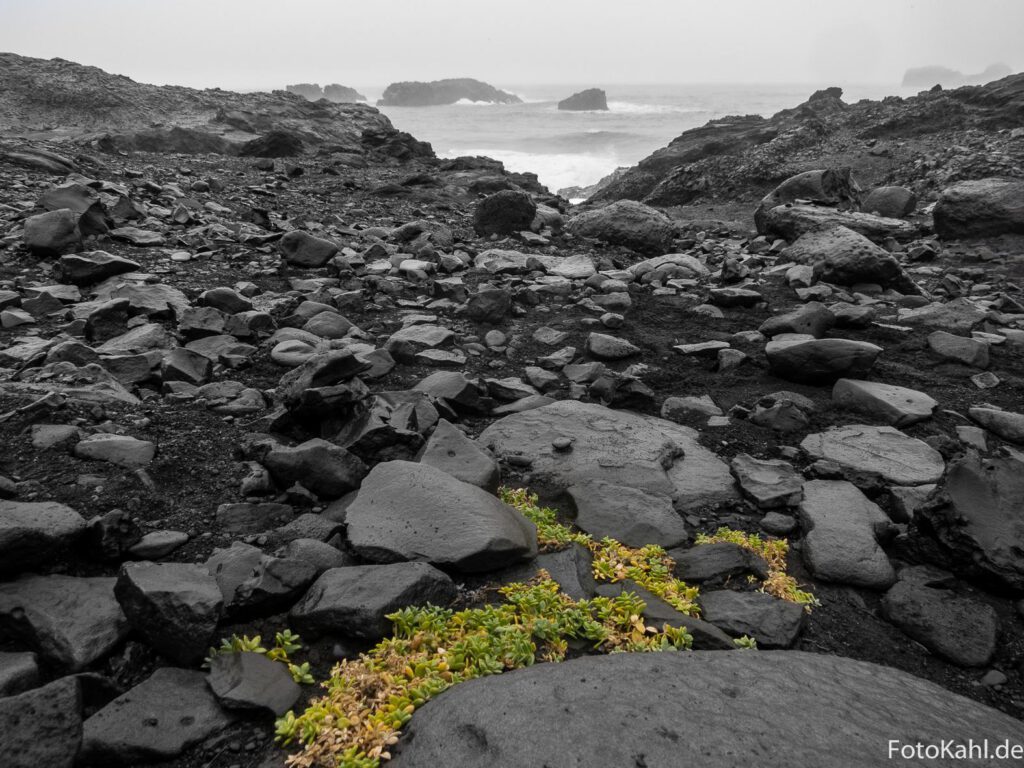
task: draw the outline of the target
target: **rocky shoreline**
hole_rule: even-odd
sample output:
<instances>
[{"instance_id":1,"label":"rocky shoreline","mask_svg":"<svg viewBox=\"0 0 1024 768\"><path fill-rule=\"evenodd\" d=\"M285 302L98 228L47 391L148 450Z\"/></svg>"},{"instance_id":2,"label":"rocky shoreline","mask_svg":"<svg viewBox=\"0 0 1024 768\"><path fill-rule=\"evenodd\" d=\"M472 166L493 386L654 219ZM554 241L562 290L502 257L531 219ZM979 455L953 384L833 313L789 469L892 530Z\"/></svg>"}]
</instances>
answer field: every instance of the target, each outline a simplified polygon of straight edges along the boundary
<instances>
[{"instance_id":1,"label":"rocky shoreline","mask_svg":"<svg viewBox=\"0 0 1024 768\"><path fill-rule=\"evenodd\" d=\"M370 107L336 106L329 116L289 112L286 127L261 122L247 156L165 144L161 153L107 141L98 115L85 136L8 126L0 148L0 748L4 765L281 766L289 752L274 745L275 716L305 710L338 660L355 658L393 630L390 613L429 602L469 610L500 602L497 586L548 575L575 601L641 594L642 623L683 631L694 651L592 656L590 646L569 646L567 660L459 684L423 705L392 749L395 765L524 764L566 764L565 733L573 732L581 760L654 765L682 759L732 765L726 745L772 766L824 759L807 733L828 729L830 750L867 765L887 763L886 739L986 738L1024 742L1024 529L1019 521L1024 455L1024 132L1006 122L1021 109L1024 82L1020 75L983 87L847 106L831 91L773 119L720 122L684 135L652 163L628 171L579 208L488 158L441 160ZM580 541L554 546L499 487L536 491L566 529L627 548L662 547L672 576L694 587L692 614L602 564ZM784 574L747 546L752 536L789 541ZM270 658L275 648L309 665L296 673ZM931 118L964 107L940 130L922 130ZM240 639L260 635L268 648L257 654ZM238 637L203 668L209 647ZM284 93L289 110L317 107ZM289 651L288 631L302 635L302 651Z\"/></svg>"}]
</instances>

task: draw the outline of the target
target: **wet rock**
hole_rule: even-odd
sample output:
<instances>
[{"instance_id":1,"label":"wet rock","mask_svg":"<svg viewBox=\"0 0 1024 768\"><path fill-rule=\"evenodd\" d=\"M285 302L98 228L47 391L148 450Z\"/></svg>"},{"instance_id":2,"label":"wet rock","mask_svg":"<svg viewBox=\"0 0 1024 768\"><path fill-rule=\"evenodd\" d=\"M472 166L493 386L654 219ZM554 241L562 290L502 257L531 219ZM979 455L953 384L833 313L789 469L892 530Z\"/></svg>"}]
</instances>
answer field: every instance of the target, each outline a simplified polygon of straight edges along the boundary
<instances>
[{"instance_id":1,"label":"wet rock","mask_svg":"<svg viewBox=\"0 0 1024 768\"><path fill-rule=\"evenodd\" d=\"M895 581L895 571L878 543L879 533L888 530L890 520L879 507L869 500L853 485L845 481L813 480L804 484L804 499L800 505L800 520L805 533L802 552L804 560L813 576L822 580L872 589L885 589Z\"/></svg>"},{"instance_id":2,"label":"wet rock","mask_svg":"<svg viewBox=\"0 0 1024 768\"><path fill-rule=\"evenodd\" d=\"M349 506L346 516L349 543L354 551L365 559L381 562L415 560L467 572L494 570L537 555L536 533L533 525L512 508L479 488L462 482L431 466L403 461L391 461L378 464L366 477L354 502Z\"/></svg>"},{"instance_id":3,"label":"wet rock","mask_svg":"<svg viewBox=\"0 0 1024 768\"><path fill-rule=\"evenodd\" d=\"M148 247L164 245L165 241L164 236L160 233L132 226L123 226L118 228L110 230L109 234L111 238L128 242L132 245L140 247Z\"/></svg>"},{"instance_id":4,"label":"wet rock","mask_svg":"<svg viewBox=\"0 0 1024 768\"><path fill-rule=\"evenodd\" d=\"M329 634L376 640L391 632L391 622L385 616L402 608L429 603L441 607L448 605L456 596L456 587L449 577L430 565L418 561L385 565L373 565L331 569L323 573L289 615L289 624L303 634Z\"/></svg>"},{"instance_id":5,"label":"wet rock","mask_svg":"<svg viewBox=\"0 0 1024 768\"><path fill-rule=\"evenodd\" d=\"M895 427L903 427L930 418L938 403L927 394L895 385L851 379L839 379L833 388L832 400L836 405L873 416Z\"/></svg>"},{"instance_id":6,"label":"wet rock","mask_svg":"<svg viewBox=\"0 0 1024 768\"><path fill-rule=\"evenodd\" d=\"M477 204L473 218L473 226L476 234L482 237L493 235L506 235L525 230L530 230L538 208L528 193L510 190L502 190L486 197Z\"/></svg>"},{"instance_id":7,"label":"wet rock","mask_svg":"<svg viewBox=\"0 0 1024 768\"><path fill-rule=\"evenodd\" d=\"M223 598L216 581L203 566L178 563L139 562L125 564L120 571L114 592L132 628L160 653L183 665L190 665L201 659L211 642L223 609Z\"/></svg>"},{"instance_id":8,"label":"wet rock","mask_svg":"<svg viewBox=\"0 0 1024 768\"><path fill-rule=\"evenodd\" d=\"M834 765L885 766L889 758L877 752L878 733L914 733L913 740L935 745L945 740L1003 743L1009 733L1017 741L1024 730L1014 718L902 671L831 655L793 651L784 653L699 651L691 653L618 654L588 657L554 665L542 665L461 684L426 704L405 728L402 740L394 747L391 768L432 765L465 768L486 764L494 768L540 765L562 768L571 765L637 765L639 755L647 766L699 765L708 768L755 764L773 768L789 765ZM771 712L771 739L786 743L786 756L765 757L764 713ZM634 712L646 712L643 726L622 728L623 718ZM831 734L827 741L807 734L812 722L815 734Z\"/></svg>"},{"instance_id":9,"label":"wet rock","mask_svg":"<svg viewBox=\"0 0 1024 768\"><path fill-rule=\"evenodd\" d=\"M446 419L441 419L419 457L417 461L441 470L461 481L477 486L491 493L496 493L500 479L500 471L496 459L477 443L469 438Z\"/></svg>"},{"instance_id":10,"label":"wet rock","mask_svg":"<svg viewBox=\"0 0 1024 768\"><path fill-rule=\"evenodd\" d=\"M78 216L70 209L61 209L38 214L27 218L24 223L24 242L29 251L36 255L43 257L57 256L66 250L81 244L81 234L78 228Z\"/></svg>"},{"instance_id":11,"label":"wet rock","mask_svg":"<svg viewBox=\"0 0 1024 768\"><path fill-rule=\"evenodd\" d=\"M765 351L772 373L788 380L802 383L817 384L832 382L839 378L864 375L870 371L882 349L871 343L844 339L818 339L807 338L779 338L768 342Z\"/></svg>"},{"instance_id":12,"label":"wet rock","mask_svg":"<svg viewBox=\"0 0 1024 768\"><path fill-rule=\"evenodd\" d=\"M958 182L941 193L933 211L935 230L940 237L952 239L970 237L998 236L1004 234L1024 234L1024 180L1009 178L985 178Z\"/></svg>"},{"instance_id":13,"label":"wet rock","mask_svg":"<svg viewBox=\"0 0 1024 768\"><path fill-rule=\"evenodd\" d=\"M703 618L734 637L746 636L753 637L762 649L787 648L793 644L805 626L807 615L803 607L795 603L784 601L761 592L735 592L728 589L701 593L698 599Z\"/></svg>"},{"instance_id":14,"label":"wet rock","mask_svg":"<svg viewBox=\"0 0 1024 768\"><path fill-rule=\"evenodd\" d=\"M986 666L995 654L999 628L998 615L991 606L971 598L962 596L943 587L948 575L927 567L918 566L901 570L897 583L885 594L881 603L882 615L902 631L937 655L959 666L972 667Z\"/></svg>"},{"instance_id":15,"label":"wet rock","mask_svg":"<svg viewBox=\"0 0 1024 768\"><path fill-rule=\"evenodd\" d=\"M252 710L266 710L279 717L292 708L301 694L301 689L294 681L286 664L268 659L264 654L243 652L239 653L221 653L213 656L207 678L210 688L225 709Z\"/></svg>"},{"instance_id":16,"label":"wet rock","mask_svg":"<svg viewBox=\"0 0 1024 768\"><path fill-rule=\"evenodd\" d=\"M663 252L670 249L676 233L676 227L670 219L659 211L633 200L619 200L599 209L581 213L569 220L566 230L573 235L600 240L616 245L621 245L642 253Z\"/></svg>"},{"instance_id":17,"label":"wet rock","mask_svg":"<svg viewBox=\"0 0 1024 768\"><path fill-rule=\"evenodd\" d=\"M80 760L86 764L130 767L172 759L188 748L225 729L231 722L210 691L204 673L174 668L159 668L149 678L109 703L84 723Z\"/></svg>"},{"instance_id":18,"label":"wet rock","mask_svg":"<svg viewBox=\"0 0 1024 768\"><path fill-rule=\"evenodd\" d=\"M492 449L500 459L529 460L535 482L558 493L593 480L673 498L678 509L691 509L705 504L736 499L737 493L727 465L698 442L696 431L659 418L647 417L574 401L560 401L553 404L505 417L488 427L478 438L481 444ZM568 453L556 451L552 445L559 439L570 439L573 449Z\"/></svg>"},{"instance_id":19,"label":"wet rock","mask_svg":"<svg viewBox=\"0 0 1024 768\"><path fill-rule=\"evenodd\" d=\"M989 345L985 342L962 336L951 334L944 331L935 331L927 337L928 346L935 353L944 359L957 361L973 367L982 368L987 368L989 364Z\"/></svg>"},{"instance_id":20,"label":"wet rock","mask_svg":"<svg viewBox=\"0 0 1024 768\"><path fill-rule=\"evenodd\" d=\"M575 525L598 540L609 536L631 547L642 547L648 544L655 544L667 548L679 545L688 539L689 535L685 522L675 510L669 496L647 492L640 489L621 486L596 480L591 480L567 488L576 509Z\"/></svg>"},{"instance_id":21,"label":"wet rock","mask_svg":"<svg viewBox=\"0 0 1024 768\"><path fill-rule=\"evenodd\" d=\"M294 447L283 447L274 449L263 458L263 463L277 482L285 489L294 483L298 483L321 498L334 499L358 487L368 471L366 465L358 458L345 449L321 439L315 438Z\"/></svg>"},{"instance_id":22,"label":"wet rock","mask_svg":"<svg viewBox=\"0 0 1024 768\"><path fill-rule=\"evenodd\" d=\"M310 268L321 267L339 252L338 246L330 241L315 237L309 233L301 230L294 230L282 236L279 246L283 257L285 261L296 266Z\"/></svg>"},{"instance_id":23,"label":"wet rock","mask_svg":"<svg viewBox=\"0 0 1024 768\"><path fill-rule=\"evenodd\" d=\"M892 483L899 485L920 485L937 482L944 472L945 465L941 455L924 442L907 436L893 427L879 427L864 425L850 425L842 427L834 427L825 432L809 435L799 446L813 458L832 461L855 472L876 473Z\"/></svg>"},{"instance_id":24,"label":"wet rock","mask_svg":"<svg viewBox=\"0 0 1024 768\"><path fill-rule=\"evenodd\" d=\"M744 495L753 501L761 509L795 506L802 498L803 479L790 463L779 460L759 460L746 454L738 454L730 463L731 471Z\"/></svg>"},{"instance_id":25,"label":"wet rock","mask_svg":"<svg viewBox=\"0 0 1024 768\"><path fill-rule=\"evenodd\" d=\"M77 677L64 677L45 686L16 695L0 699L0 752L6 768L71 768L75 765L82 738L82 697Z\"/></svg>"},{"instance_id":26,"label":"wet rock","mask_svg":"<svg viewBox=\"0 0 1024 768\"><path fill-rule=\"evenodd\" d=\"M903 292L915 294L920 292L893 256L863 236L844 227L838 227L829 230L808 232L800 237L786 252L786 256L794 261L813 264L815 278L825 282L851 286L862 283L872 283L887 287L897 288Z\"/></svg>"},{"instance_id":27,"label":"wet rock","mask_svg":"<svg viewBox=\"0 0 1024 768\"><path fill-rule=\"evenodd\" d=\"M41 562L49 561L61 550L73 545L85 531L86 522L79 513L70 507L53 502L25 502L0 500L0 572L16 572L37 566Z\"/></svg>"},{"instance_id":28,"label":"wet rock","mask_svg":"<svg viewBox=\"0 0 1024 768\"><path fill-rule=\"evenodd\" d=\"M40 576L28 575L14 581L0 584L0 634L17 638L36 651L47 661L72 671L80 670L109 653L128 633L127 621L114 595L115 578L99 577L73 577L61 575Z\"/></svg>"}]
</instances>

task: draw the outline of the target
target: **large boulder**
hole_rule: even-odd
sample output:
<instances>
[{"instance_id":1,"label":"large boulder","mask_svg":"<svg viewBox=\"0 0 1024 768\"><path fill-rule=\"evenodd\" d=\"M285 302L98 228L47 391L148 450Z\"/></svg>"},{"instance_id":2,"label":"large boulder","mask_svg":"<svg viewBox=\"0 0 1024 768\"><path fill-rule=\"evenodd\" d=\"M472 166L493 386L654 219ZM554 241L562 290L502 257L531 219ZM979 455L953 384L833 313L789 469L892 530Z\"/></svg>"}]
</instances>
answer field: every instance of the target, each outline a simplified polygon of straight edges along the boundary
<instances>
[{"instance_id":1,"label":"large boulder","mask_svg":"<svg viewBox=\"0 0 1024 768\"><path fill-rule=\"evenodd\" d=\"M648 495L669 497L678 509L691 509L711 503L737 500L738 496L728 465L700 444L697 431L663 419L643 416L594 404L566 400L505 417L489 426L477 439L501 458L514 458L517 465L530 465L534 485L557 493L596 482L644 491Z\"/></svg>"},{"instance_id":2,"label":"large boulder","mask_svg":"<svg viewBox=\"0 0 1024 768\"><path fill-rule=\"evenodd\" d=\"M35 255L44 257L57 256L66 250L81 243L82 235L78 228L78 217L71 209L59 209L31 216L25 220L23 238L25 246Z\"/></svg>"},{"instance_id":3,"label":"large boulder","mask_svg":"<svg viewBox=\"0 0 1024 768\"><path fill-rule=\"evenodd\" d=\"M14 696L0 698L0 760L5 768L71 768L75 765L82 738L82 698L78 677L65 677L49 684Z\"/></svg>"},{"instance_id":4,"label":"large boulder","mask_svg":"<svg viewBox=\"0 0 1024 768\"><path fill-rule=\"evenodd\" d=\"M483 237L494 235L506 235L530 229L538 208L527 192L508 190L502 190L479 201L474 212L473 225L477 234Z\"/></svg>"},{"instance_id":5,"label":"large boulder","mask_svg":"<svg viewBox=\"0 0 1024 768\"><path fill-rule=\"evenodd\" d=\"M337 498L348 492L356 489L368 470L363 461L345 449L320 438L314 438L294 447L278 447L269 452L262 461L278 483L285 488L297 483L318 496L328 499Z\"/></svg>"},{"instance_id":6,"label":"large boulder","mask_svg":"<svg viewBox=\"0 0 1024 768\"><path fill-rule=\"evenodd\" d=\"M535 556L537 551L535 526L515 510L480 488L461 481L430 465L403 461L391 461L378 464L366 477L355 499L348 508L346 516L349 543L355 552L366 559L379 562L419 561L466 572L491 571Z\"/></svg>"},{"instance_id":7,"label":"large boulder","mask_svg":"<svg viewBox=\"0 0 1024 768\"><path fill-rule=\"evenodd\" d=\"M754 212L755 225L759 234L767 234L766 215L772 208L802 200L849 209L859 206L861 190L852 176L850 168L812 170L800 173L785 180L763 198Z\"/></svg>"},{"instance_id":8,"label":"large boulder","mask_svg":"<svg viewBox=\"0 0 1024 768\"><path fill-rule=\"evenodd\" d=\"M78 512L68 506L54 502L36 502L0 501L0 572L15 572L37 566L51 558L60 550L74 544L85 530L86 522Z\"/></svg>"},{"instance_id":9,"label":"large boulder","mask_svg":"<svg viewBox=\"0 0 1024 768\"><path fill-rule=\"evenodd\" d=\"M982 458L972 452L952 462L938 492L915 511L912 535L938 547L935 559L940 560L942 567L950 568L966 576L1020 592L1024 590L1024 561L1020 554L1024 549L1024 520L1019 512L1024 493L1024 463L1011 458Z\"/></svg>"},{"instance_id":10,"label":"large boulder","mask_svg":"<svg viewBox=\"0 0 1024 768\"><path fill-rule=\"evenodd\" d=\"M833 388L832 401L837 405L874 416L895 427L903 427L930 418L938 403L925 393L890 384L852 379L839 379Z\"/></svg>"},{"instance_id":11,"label":"large boulder","mask_svg":"<svg viewBox=\"0 0 1024 768\"><path fill-rule=\"evenodd\" d=\"M941 193L933 211L935 231L943 238L954 238L996 236L1004 234L1024 234L1024 179L1014 178L988 178L960 182L946 189Z\"/></svg>"},{"instance_id":12,"label":"large boulder","mask_svg":"<svg viewBox=\"0 0 1024 768\"><path fill-rule=\"evenodd\" d=\"M284 235L279 243L284 260L290 264L302 267L320 267L327 263L339 250L338 246L333 242L314 236L307 232L300 230L294 230Z\"/></svg>"},{"instance_id":13,"label":"large boulder","mask_svg":"<svg viewBox=\"0 0 1024 768\"><path fill-rule=\"evenodd\" d=\"M733 637L749 636L756 640L760 648L788 648L794 643L806 624L808 615L802 605L777 598L762 592L740 592L727 589L702 592L698 598L703 618Z\"/></svg>"},{"instance_id":14,"label":"large boulder","mask_svg":"<svg viewBox=\"0 0 1024 768\"><path fill-rule=\"evenodd\" d=\"M943 474L945 464L941 454L923 441L908 436L895 428L853 424L809 435L801 442L800 447L814 459L823 459L834 462L851 471L878 475L892 484L912 486L936 483Z\"/></svg>"},{"instance_id":15,"label":"large boulder","mask_svg":"<svg viewBox=\"0 0 1024 768\"><path fill-rule=\"evenodd\" d=\"M916 239L921 232L915 224L899 219L894 219L853 211L839 211L834 208L803 204L789 204L777 206L766 211L764 215L764 233L781 237L792 241L807 233L842 226L860 234L874 242L881 242L888 238L893 238L901 242Z\"/></svg>"},{"instance_id":16,"label":"large boulder","mask_svg":"<svg viewBox=\"0 0 1024 768\"><path fill-rule=\"evenodd\" d=\"M558 102L557 109L565 111L605 111L609 110L606 94L604 90L597 88L590 88L573 94L569 97Z\"/></svg>"},{"instance_id":17,"label":"large boulder","mask_svg":"<svg viewBox=\"0 0 1024 768\"><path fill-rule=\"evenodd\" d=\"M621 245L641 253L661 253L670 250L677 230L676 226L666 215L655 209L633 200L620 200L602 208L582 213L570 219L566 227L568 232L578 236L596 239L615 245Z\"/></svg>"},{"instance_id":18,"label":"large boulder","mask_svg":"<svg viewBox=\"0 0 1024 768\"><path fill-rule=\"evenodd\" d=\"M809 335L795 335L786 337L779 337L768 342L765 349L770 369L773 374L791 381L812 384L830 383L840 378L865 375L870 371L882 349L875 345L867 342L838 338L816 339Z\"/></svg>"},{"instance_id":19,"label":"large boulder","mask_svg":"<svg viewBox=\"0 0 1024 768\"><path fill-rule=\"evenodd\" d=\"M862 204L862 211L889 218L903 218L913 213L917 205L917 196L912 190L899 186L883 186L871 190L864 198Z\"/></svg>"},{"instance_id":20,"label":"large boulder","mask_svg":"<svg viewBox=\"0 0 1024 768\"><path fill-rule=\"evenodd\" d=\"M864 236L844 226L803 233L785 252L786 257L798 263L813 265L815 277L826 282L849 286L861 283L873 283L886 287L892 287L904 293L917 294L921 292L893 256Z\"/></svg>"},{"instance_id":21,"label":"large boulder","mask_svg":"<svg viewBox=\"0 0 1024 768\"><path fill-rule=\"evenodd\" d=\"M992 744L1024 741L1024 727L1019 720L899 670L837 656L799 652L737 652L697 651L690 653L619 654L584 658L553 665L541 665L460 684L425 705L412 719L392 753L391 768L441 765L452 768L543 766L565 768L584 766L697 766L715 768L755 765L765 768L836 765L881 768L892 765L889 738L901 745L992 740ZM1006 764L993 758L973 762L991 768Z\"/></svg>"}]
</instances>

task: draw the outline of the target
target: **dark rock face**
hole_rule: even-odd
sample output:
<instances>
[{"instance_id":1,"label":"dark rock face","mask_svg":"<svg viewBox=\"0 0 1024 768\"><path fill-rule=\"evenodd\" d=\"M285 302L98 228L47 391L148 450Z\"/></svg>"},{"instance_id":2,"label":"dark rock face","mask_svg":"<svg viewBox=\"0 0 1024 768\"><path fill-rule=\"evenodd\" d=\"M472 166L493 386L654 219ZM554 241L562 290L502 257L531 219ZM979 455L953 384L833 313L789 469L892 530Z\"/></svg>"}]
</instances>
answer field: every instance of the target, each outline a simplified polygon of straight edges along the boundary
<instances>
[{"instance_id":1,"label":"dark rock face","mask_svg":"<svg viewBox=\"0 0 1024 768\"><path fill-rule=\"evenodd\" d=\"M85 531L86 522L77 511L67 506L53 502L34 502L0 501L0 572L16 571L28 568L54 555L60 550L74 544Z\"/></svg>"},{"instance_id":2,"label":"dark rock face","mask_svg":"<svg viewBox=\"0 0 1024 768\"><path fill-rule=\"evenodd\" d=\"M428 82L404 82L392 83L386 88L382 98L377 102L378 106L432 106L453 104L463 99L471 101L504 104L516 104L522 102L518 96L497 89L483 82L469 78L457 78Z\"/></svg>"},{"instance_id":3,"label":"dark rock face","mask_svg":"<svg viewBox=\"0 0 1024 768\"><path fill-rule=\"evenodd\" d=\"M316 101L323 98L336 103L352 103L368 101L367 97L352 88L338 84L329 84L323 87L315 83L300 83L286 86L285 90L303 97L311 101Z\"/></svg>"},{"instance_id":4,"label":"dark rock face","mask_svg":"<svg viewBox=\"0 0 1024 768\"><path fill-rule=\"evenodd\" d=\"M898 670L833 656L795 652L697 652L689 653L616 654L534 667L463 683L423 706L392 751L394 768L437 765L453 768L541 766L632 766L641 758L647 766L699 765L703 768L724 768L743 765L785 768L794 765L850 765L879 767L891 765L878 733L911 734L906 742L938 743L942 740L1024 740L1024 726L1015 719ZM785 750L765 749L765 740L787 744ZM829 736L825 739L807 738L808 729ZM771 712L771 725L764 724L765 712Z\"/></svg>"},{"instance_id":5,"label":"dark rock face","mask_svg":"<svg viewBox=\"0 0 1024 768\"><path fill-rule=\"evenodd\" d=\"M240 156L254 157L294 157L303 154L305 147L304 141L298 133L284 130L275 130L257 139L247 142L237 149Z\"/></svg>"},{"instance_id":6,"label":"dark rock face","mask_svg":"<svg viewBox=\"0 0 1024 768\"><path fill-rule=\"evenodd\" d=\"M47 685L21 694L0 699L0 756L6 768L70 768L75 764L82 738L82 703L79 682L76 677L65 677Z\"/></svg>"},{"instance_id":7,"label":"dark rock face","mask_svg":"<svg viewBox=\"0 0 1024 768\"><path fill-rule=\"evenodd\" d=\"M1024 234L1024 179L987 178L960 182L944 190L939 197L933 212L936 232L943 238L953 238L995 236L1006 234Z\"/></svg>"},{"instance_id":8,"label":"dark rock face","mask_svg":"<svg viewBox=\"0 0 1024 768\"><path fill-rule=\"evenodd\" d=\"M767 231L767 212L777 206L791 204L798 200L804 200L837 207L841 210L856 208L859 204L861 190L852 176L850 168L838 168L807 171L791 177L782 183L762 199L754 213L754 221L759 233L764 235Z\"/></svg>"},{"instance_id":9,"label":"dark rock face","mask_svg":"<svg viewBox=\"0 0 1024 768\"><path fill-rule=\"evenodd\" d=\"M734 637L747 636L753 637L761 648L788 648L794 643L806 624L807 614L801 605L779 599L761 592L737 592L729 590L703 592L698 599L704 619L718 627Z\"/></svg>"},{"instance_id":10,"label":"dark rock face","mask_svg":"<svg viewBox=\"0 0 1024 768\"><path fill-rule=\"evenodd\" d=\"M478 203L474 215L473 228L479 236L504 235L530 229L538 208L528 193L518 191L504 190L487 197Z\"/></svg>"},{"instance_id":11,"label":"dark rock face","mask_svg":"<svg viewBox=\"0 0 1024 768\"><path fill-rule=\"evenodd\" d=\"M609 109L605 92L601 89L595 88L591 88L577 93L559 102L557 106L559 110L578 111L606 111Z\"/></svg>"},{"instance_id":12,"label":"dark rock face","mask_svg":"<svg viewBox=\"0 0 1024 768\"><path fill-rule=\"evenodd\" d=\"M631 248L641 253L662 253L671 250L672 241L676 234L676 228L672 221L660 211L630 200L613 203L603 208L579 214L570 220L566 227L567 231L575 235L599 240Z\"/></svg>"},{"instance_id":13,"label":"dark rock face","mask_svg":"<svg viewBox=\"0 0 1024 768\"><path fill-rule=\"evenodd\" d=\"M208 681L211 689L225 708L245 710L267 710L280 717L293 706L301 694L301 689L293 680L286 664L268 659L264 654L243 652L217 654L211 661Z\"/></svg>"}]
</instances>

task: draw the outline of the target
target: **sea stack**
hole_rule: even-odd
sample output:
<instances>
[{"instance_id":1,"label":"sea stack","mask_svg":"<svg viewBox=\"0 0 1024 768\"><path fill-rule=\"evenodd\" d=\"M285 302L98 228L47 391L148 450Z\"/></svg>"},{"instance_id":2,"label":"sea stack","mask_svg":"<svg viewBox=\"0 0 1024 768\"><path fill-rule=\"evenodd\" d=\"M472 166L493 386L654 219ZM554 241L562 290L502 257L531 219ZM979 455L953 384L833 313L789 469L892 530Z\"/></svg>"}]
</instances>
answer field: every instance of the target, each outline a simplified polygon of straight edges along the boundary
<instances>
[{"instance_id":1,"label":"sea stack","mask_svg":"<svg viewBox=\"0 0 1024 768\"><path fill-rule=\"evenodd\" d=\"M607 99L604 90L596 88L591 88L574 94L558 103L558 110L575 111L608 111Z\"/></svg>"}]
</instances>

